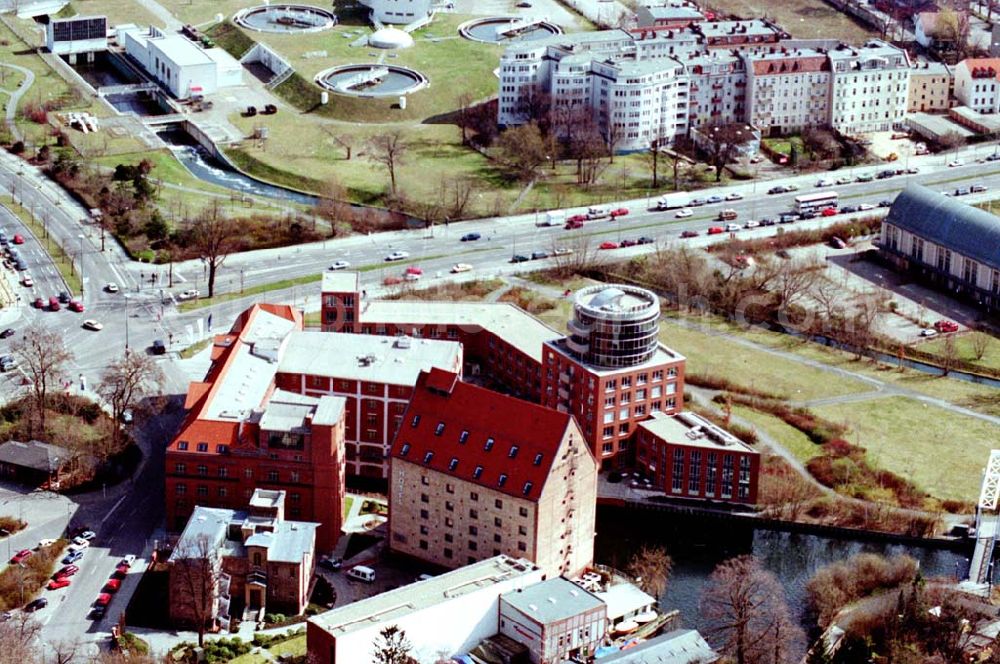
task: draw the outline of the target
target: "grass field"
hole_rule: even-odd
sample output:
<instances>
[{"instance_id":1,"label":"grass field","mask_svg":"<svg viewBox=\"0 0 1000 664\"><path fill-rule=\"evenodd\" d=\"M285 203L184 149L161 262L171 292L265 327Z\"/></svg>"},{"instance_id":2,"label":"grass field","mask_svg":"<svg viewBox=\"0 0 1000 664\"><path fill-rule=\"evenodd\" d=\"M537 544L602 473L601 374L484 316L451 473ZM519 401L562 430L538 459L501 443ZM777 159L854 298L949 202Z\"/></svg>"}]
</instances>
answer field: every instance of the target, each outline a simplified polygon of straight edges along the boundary
<instances>
[{"instance_id":1,"label":"grass field","mask_svg":"<svg viewBox=\"0 0 1000 664\"><path fill-rule=\"evenodd\" d=\"M818 415L846 424L851 428L845 438L868 449L868 457L873 466L885 468L911 480L935 497L945 499L974 500L979 492L982 470L1000 435L998 428L983 421L956 414L904 397L892 397L868 402L817 407L813 409Z\"/></svg>"},{"instance_id":2,"label":"grass field","mask_svg":"<svg viewBox=\"0 0 1000 664\"><path fill-rule=\"evenodd\" d=\"M862 25L820 0L787 0L783 2L774 2L767 0L713 0L702 6L708 9L745 18L756 18L765 17L775 21L796 38L805 39L823 38L828 39L838 39L855 44L877 35Z\"/></svg>"},{"instance_id":3,"label":"grass field","mask_svg":"<svg viewBox=\"0 0 1000 664\"><path fill-rule=\"evenodd\" d=\"M953 336L955 349L958 355L958 359L992 368L1000 368L1000 340L993 338L988 342L985 353L981 359L977 359L974 353L971 334L957 334ZM939 354L943 353L945 341L942 337L920 345L919 349L928 352Z\"/></svg>"},{"instance_id":4,"label":"grass field","mask_svg":"<svg viewBox=\"0 0 1000 664\"><path fill-rule=\"evenodd\" d=\"M733 415L745 419L758 430L769 435L785 448L798 460L804 463L822 452L821 448L810 440L805 434L772 415L741 406L734 406L732 410Z\"/></svg>"}]
</instances>

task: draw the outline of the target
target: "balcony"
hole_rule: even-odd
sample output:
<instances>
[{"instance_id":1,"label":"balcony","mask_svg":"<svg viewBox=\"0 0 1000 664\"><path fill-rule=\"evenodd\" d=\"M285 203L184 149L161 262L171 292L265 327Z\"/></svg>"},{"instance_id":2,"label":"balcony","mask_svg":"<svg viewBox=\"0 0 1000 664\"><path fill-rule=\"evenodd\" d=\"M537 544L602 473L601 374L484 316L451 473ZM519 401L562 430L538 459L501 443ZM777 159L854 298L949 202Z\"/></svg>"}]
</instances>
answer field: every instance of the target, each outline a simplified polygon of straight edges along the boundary
<instances>
[{"instance_id":1,"label":"balcony","mask_svg":"<svg viewBox=\"0 0 1000 664\"><path fill-rule=\"evenodd\" d=\"M559 381L562 383L571 383L572 379L572 375L568 372L564 371L559 373Z\"/></svg>"},{"instance_id":2,"label":"balcony","mask_svg":"<svg viewBox=\"0 0 1000 664\"><path fill-rule=\"evenodd\" d=\"M576 335L585 337L589 335L594 326L585 324L576 319L570 319L567 324L567 327L570 333Z\"/></svg>"},{"instance_id":3,"label":"balcony","mask_svg":"<svg viewBox=\"0 0 1000 664\"><path fill-rule=\"evenodd\" d=\"M567 337L565 341L567 348L572 352L582 355L589 352L589 344L576 342L572 337Z\"/></svg>"},{"instance_id":4,"label":"balcony","mask_svg":"<svg viewBox=\"0 0 1000 664\"><path fill-rule=\"evenodd\" d=\"M570 396L569 392L565 387L560 387L558 391L558 395L560 399L564 400L568 400Z\"/></svg>"}]
</instances>

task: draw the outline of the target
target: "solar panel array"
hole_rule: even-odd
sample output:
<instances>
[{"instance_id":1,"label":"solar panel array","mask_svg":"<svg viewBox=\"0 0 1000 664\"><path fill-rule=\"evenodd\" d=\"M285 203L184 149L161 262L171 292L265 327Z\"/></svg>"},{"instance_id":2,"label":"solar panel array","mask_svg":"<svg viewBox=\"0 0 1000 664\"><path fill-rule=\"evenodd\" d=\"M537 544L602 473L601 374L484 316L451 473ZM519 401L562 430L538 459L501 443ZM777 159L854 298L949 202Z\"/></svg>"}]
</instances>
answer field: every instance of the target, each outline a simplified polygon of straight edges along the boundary
<instances>
[{"instance_id":1,"label":"solar panel array","mask_svg":"<svg viewBox=\"0 0 1000 664\"><path fill-rule=\"evenodd\" d=\"M91 17L68 19L53 21L52 27L53 41L58 42L80 41L84 40L103 39L107 37L107 17L102 16L98 17Z\"/></svg>"}]
</instances>

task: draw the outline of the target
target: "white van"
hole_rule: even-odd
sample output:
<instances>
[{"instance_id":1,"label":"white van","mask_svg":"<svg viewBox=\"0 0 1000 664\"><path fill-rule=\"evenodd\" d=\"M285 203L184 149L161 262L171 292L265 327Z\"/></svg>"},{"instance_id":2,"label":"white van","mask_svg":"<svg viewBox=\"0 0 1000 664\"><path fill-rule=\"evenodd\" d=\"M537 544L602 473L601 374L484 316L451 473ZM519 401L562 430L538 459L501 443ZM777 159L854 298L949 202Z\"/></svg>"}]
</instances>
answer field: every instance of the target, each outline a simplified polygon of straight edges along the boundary
<instances>
[{"instance_id":1,"label":"white van","mask_svg":"<svg viewBox=\"0 0 1000 664\"><path fill-rule=\"evenodd\" d=\"M604 206L592 206L588 208L586 215L588 219L596 219L608 216L610 213L608 208Z\"/></svg>"},{"instance_id":2,"label":"white van","mask_svg":"<svg viewBox=\"0 0 1000 664\"><path fill-rule=\"evenodd\" d=\"M375 582L375 570L369 567L361 565L358 565L353 567L347 571L346 575L351 578L369 583Z\"/></svg>"}]
</instances>

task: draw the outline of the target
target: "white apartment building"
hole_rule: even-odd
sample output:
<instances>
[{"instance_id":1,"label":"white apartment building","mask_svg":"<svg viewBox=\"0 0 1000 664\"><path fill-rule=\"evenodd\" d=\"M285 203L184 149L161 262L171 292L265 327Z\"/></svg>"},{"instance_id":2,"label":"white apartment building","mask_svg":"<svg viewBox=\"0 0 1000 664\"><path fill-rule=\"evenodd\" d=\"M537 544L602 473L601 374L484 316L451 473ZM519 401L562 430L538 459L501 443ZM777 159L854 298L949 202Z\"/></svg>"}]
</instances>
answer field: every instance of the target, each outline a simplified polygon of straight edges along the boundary
<instances>
[{"instance_id":1,"label":"white apartment building","mask_svg":"<svg viewBox=\"0 0 1000 664\"><path fill-rule=\"evenodd\" d=\"M729 124L735 122L742 122L745 114L745 106L746 74L744 62L736 53L728 50L713 50L706 53L693 54L683 61L690 81L690 106L688 118L688 126L693 129L706 124Z\"/></svg>"},{"instance_id":2,"label":"white apartment building","mask_svg":"<svg viewBox=\"0 0 1000 664\"><path fill-rule=\"evenodd\" d=\"M780 46L744 54L746 65L746 122L756 127L765 135L778 135L795 132L811 127L825 126L829 123L831 74L826 50L822 48L788 48Z\"/></svg>"},{"instance_id":3,"label":"white apartment building","mask_svg":"<svg viewBox=\"0 0 1000 664\"><path fill-rule=\"evenodd\" d=\"M1000 112L1000 58L971 58L962 61L955 66L955 79L954 92L955 96L961 104L979 113L990 114Z\"/></svg>"},{"instance_id":4,"label":"white apartment building","mask_svg":"<svg viewBox=\"0 0 1000 664\"><path fill-rule=\"evenodd\" d=\"M608 62L592 62L592 73L596 85L597 113L595 119L605 136L614 137L614 149L626 151L646 149L654 140L662 144L671 144L677 136L686 135L688 126L688 80L679 61Z\"/></svg>"},{"instance_id":5,"label":"white apartment building","mask_svg":"<svg viewBox=\"0 0 1000 664\"><path fill-rule=\"evenodd\" d=\"M408 24L421 19L429 15L432 7L432 0L361 0L361 4L371 8L371 19L382 23L399 24Z\"/></svg>"},{"instance_id":6,"label":"white apartment building","mask_svg":"<svg viewBox=\"0 0 1000 664\"><path fill-rule=\"evenodd\" d=\"M901 123L906 113L910 72L910 64L905 51L880 40L872 40L857 48L842 44L828 51L832 76L830 126L843 134L854 135L877 131L886 131Z\"/></svg>"}]
</instances>

